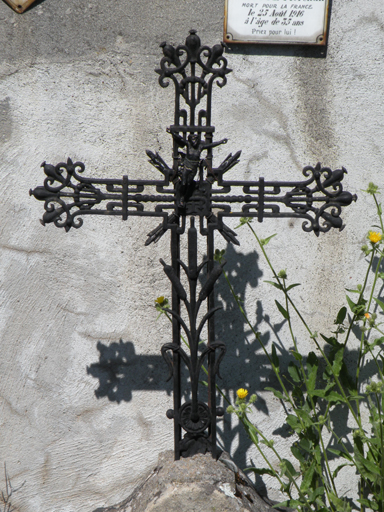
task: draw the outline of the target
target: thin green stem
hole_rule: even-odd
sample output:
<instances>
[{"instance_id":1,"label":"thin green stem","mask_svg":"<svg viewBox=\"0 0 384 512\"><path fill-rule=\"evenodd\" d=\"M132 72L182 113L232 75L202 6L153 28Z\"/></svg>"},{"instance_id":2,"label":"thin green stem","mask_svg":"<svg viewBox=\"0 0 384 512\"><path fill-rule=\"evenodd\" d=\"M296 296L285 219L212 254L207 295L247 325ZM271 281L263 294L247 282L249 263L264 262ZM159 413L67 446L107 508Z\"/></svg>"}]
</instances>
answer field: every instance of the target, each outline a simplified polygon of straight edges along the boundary
<instances>
[{"instance_id":1,"label":"thin green stem","mask_svg":"<svg viewBox=\"0 0 384 512\"><path fill-rule=\"evenodd\" d=\"M327 364L344 399L347 405L359 428L362 428L360 418L357 416L346 395L343 387L338 377L335 373L330 362L325 353L323 349L318 342L316 338L309 327L307 323L299 311L290 297L287 291L283 289L283 284L270 261L268 256L261 241L252 227L248 222L247 224L257 241L275 278L280 286L282 291L286 295L288 300L290 304L310 335L321 354ZM245 314L242 315L246 318Z\"/></svg>"},{"instance_id":2,"label":"thin green stem","mask_svg":"<svg viewBox=\"0 0 384 512\"><path fill-rule=\"evenodd\" d=\"M375 362L381 380L384 380L384 376L381 369L378 361L377 358L373 352L371 348L369 348L369 353L370 353L372 357Z\"/></svg>"},{"instance_id":3,"label":"thin green stem","mask_svg":"<svg viewBox=\"0 0 384 512\"><path fill-rule=\"evenodd\" d=\"M376 205L377 211L379 217L381 228L382 233L384 234L384 225L382 215L382 209L380 204L378 203L377 198L375 194L373 194L373 197Z\"/></svg>"},{"instance_id":4,"label":"thin green stem","mask_svg":"<svg viewBox=\"0 0 384 512\"><path fill-rule=\"evenodd\" d=\"M372 253L371 260L370 260L365 276L363 285L361 291L360 291L357 303L358 304L360 303L362 298L363 298L364 292L366 288L368 279L373 261L374 255L372 251ZM350 321L346 336L343 344L345 348L348 341L353 325L356 320L358 315L354 314L351 320Z\"/></svg>"},{"instance_id":5,"label":"thin green stem","mask_svg":"<svg viewBox=\"0 0 384 512\"><path fill-rule=\"evenodd\" d=\"M261 448L257 437L253 434L252 429L253 427L257 434L265 440L266 440L261 431L250 422L249 422L248 418L244 419L244 414L237 415L239 419L243 425L249 437L258 450L264 460L267 464L269 468L274 474L274 475L283 487L284 483L281 479L280 476L274 468L269 460ZM282 461L281 457L276 450L269 446L272 451L273 451L280 462ZM292 498L291 494L289 494L289 498ZM249 426L247 423L248 420ZM252 428L250 428L251 424Z\"/></svg>"},{"instance_id":6,"label":"thin green stem","mask_svg":"<svg viewBox=\"0 0 384 512\"><path fill-rule=\"evenodd\" d=\"M367 311L369 311L372 301L374 292L378 278L378 276L381 264L383 259L383 255L380 255L378 263L376 268L373 285L372 286L371 292L367 305ZM372 253L372 263L373 261L373 257L378 251L373 250Z\"/></svg>"},{"instance_id":7,"label":"thin green stem","mask_svg":"<svg viewBox=\"0 0 384 512\"><path fill-rule=\"evenodd\" d=\"M223 274L229 286L231 292L234 298L245 321L258 341L271 366L282 389L287 400L293 409L296 411L297 409L282 379L281 378L278 368L275 366L271 357L262 341L261 341L259 333L255 330L253 326L249 320L243 308L240 303L239 299L235 292L229 279L227 274L224 271ZM303 429L306 428L301 418L298 415L298 417Z\"/></svg>"},{"instance_id":8,"label":"thin green stem","mask_svg":"<svg viewBox=\"0 0 384 512\"><path fill-rule=\"evenodd\" d=\"M299 364L301 369L301 373L304 380L307 391L307 396L309 399L311 404L311 408L316 419L316 423L315 427L317 431L325 464L326 470L326 477L329 485L330 482L336 496L338 495L334 480L332 476L326 451L321 433L321 429L312 395L308 391L308 381L306 372L301 358ZM294 347L296 352L298 352L297 342L295 337L293 331L289 309L289 304L287 296L286 283L284 278L283 280L283 285L285 293L285 302L288 319L288 324L291 337ZM318 474L321 475L322 474L322 470L321 466L317 463ZM327 486L325 486L327 496L329 501L329 498Z\"/></svg>"},{"instance_id":9,"label":"thin green stem","mask_svg":"<svg viewBox=\"0 0 384 512\"><path fill-rule=\"evenodd\" d=\"M383 331L380 329L375 325L374 327L376 331L377 330L380 334L384 335L384 331Z\"/></svg>"},{"instance_id":10,"label":"thin green stem","mask_svg":"<svg viewBox=\"0 0 384 512\"><path fill-rule=\"evenodd\" d=\"M359 354L357 367L356 372L356 388L358 392L360 372L364 355L363 350L365 335L365 330L363 329L360 342ZM366 309L368 313L373 299L373 296L377 281L380 267L382 262L383 256L380 256L379 261L376 268L374 280L369 298ZM359 298L362 297L366 286L368 273L371 269L373 264L373 260L376 252L374 248L373 248L370 262L368 268L366 277L363 288L360 294ZM364 319L363 328L365 328L368 319ZM360 417L360 408L358 405L358 413ZM352 321L350 327L350 329L352 325ZM381 221L381 215L380 218Z\"/></svg>"},{"instance_id":11,"label":"thin green stem","mask_svg":"<svg viewBox=\"0 0 384 512\"><path fill-rule=\"evenodd\" d=\"M280 484L283 485L284 483L276 471L266 457L259 445L259 442L256 436L255 437L251 429L255 429L256 433L261 437L267 446L268 446L278 459L281 464L283 460L277 451L272 444L258 428L251 422L249 420L245 412L237 415L244 426L250 438L253 442L270 468L274 473ZM293 475L289 475L289 479L296 489L300 497L310 509L312 505L307 499L300 489ZM288 494L290 499L292 499L290 492Z\"/></svg>"},{"instance_id":12,"label":"thin green stem","mask_svg":"<svg viewBox=\"0 0 384 512\"><path fill-rule=\"evenodd\" d=\"M381 481L380 492L383 492L384 486L384 443L383 430L382 411L380 402L381 402L380 398L376 392L375 395L377 403L379 420L380 430L380 446L381 450L380 455L380 463ZM380 498L379 503L379 512L383 512L383 502Z\"/></svg>"}]
</instances>

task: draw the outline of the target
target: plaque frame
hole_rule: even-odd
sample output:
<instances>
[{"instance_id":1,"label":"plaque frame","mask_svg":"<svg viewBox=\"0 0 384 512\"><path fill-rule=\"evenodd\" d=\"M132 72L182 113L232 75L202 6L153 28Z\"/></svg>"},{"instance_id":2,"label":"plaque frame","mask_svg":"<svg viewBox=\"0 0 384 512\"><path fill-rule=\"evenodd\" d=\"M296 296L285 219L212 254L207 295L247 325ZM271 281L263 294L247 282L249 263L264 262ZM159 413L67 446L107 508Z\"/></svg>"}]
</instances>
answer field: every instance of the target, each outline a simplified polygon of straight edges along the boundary
<instances>
[{"instance_id":1,"label":"plaque frame","mask_svg":"<svg viewBox=\"0 0 384 512\"><path fill-rule=\"evenodd\" d=\"M223 41L227 44L286 45L302 45L316 47L323 47L327 45L329 29L330 8L331 0L324 0L324 13L322 31L317 36L316 40L306 41L300 35L295 39L293 34L287 34L285 38L274 39L273 36L269 37L265 37L266 34L255 34L254 36L247 34L241 35L239 38L238 34L233 35L233 27L229 19L231 8L230 4L237 2L243 9L246 4L245 9L255 11L256 18L261 10L278 10L279 6L286 5L288 11L297 11L301 9L294 9L293 6L308 5L318 5L321 0L289 0L261 1L225 0ZM295 29L292 24L286 25L287 28L281 26L280 22L284 19L284 16L276 16L280 23L276 23L276 33L280 29L284 37L284 30L288 31L288 27ZM256 24L255 29L259 32L272 30L271 23L262 29L258 29ZM264 14L264 20L267 21L271 18L270 14ZM264 4L266 6L277 6L263 9ZM244 21L246 20L248 14L245 14ZM304 17L308 11L304 10ZM252 15L248 16L252 22Z\"/></svg>"}]
</instances>

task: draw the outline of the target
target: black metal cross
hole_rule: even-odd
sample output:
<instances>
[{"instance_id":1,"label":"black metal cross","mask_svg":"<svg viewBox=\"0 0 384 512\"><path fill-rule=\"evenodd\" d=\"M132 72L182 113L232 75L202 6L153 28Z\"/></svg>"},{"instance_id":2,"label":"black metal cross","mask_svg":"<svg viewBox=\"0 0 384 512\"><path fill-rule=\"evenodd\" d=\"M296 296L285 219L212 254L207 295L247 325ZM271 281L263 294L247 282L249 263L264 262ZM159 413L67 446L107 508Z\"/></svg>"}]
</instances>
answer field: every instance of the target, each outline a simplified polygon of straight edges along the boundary
<instances>
[{"instance_id":1,"label":"black metal cross","mask_svg":"<svg viewBox=\"0 0 384 512\"><path fill-rule=\"evenodd\" d=\"M216 376L225 351L225 344L216 340L213 315L219 308L214 305L214 285L221 273L223 265L214 266L214 233L217 229L227 242L238 244L235 233L223 222L226 217L256 217L260 223L264 218L279 217L303 218L303 231L313 231L317 236L334 228L344 228L340 215L342 207L350 204L357 197L343 190L341 182L346 172L344 168L333 171L320 165L303 167L304 181L265 181L263 177L255 181L226 181L223 175L239 162L240 151L228 155L217 168L212 165L212 150L219 145L227 143L227 139L213 142L214 127L211 120L212 87L215 81L220 88L226 84L228 72L227 61L223 56L224 42L211 47L202 46L196 31L191 30L184 44L176 47L164 42L160 45L164 55L157 71L161 87L167 87L171 81L175 87L175 101L174 124L167 129L173 140L173 166L169 167L159 154L147 151L149 161L162 175L162 179L155 180L119 179L96 179L83 177L84 163L70 161L56 165L42 164L46 176L44 185L29 191L35 198L44 202L45 212L41 221L43 225L52 223L67 230L81 227L85 215L115 215L125 220L130 216L160 217L161 222L148 236L145 245L158 241L167 230L171 231L171 266L160 260L172 285L172 305L167 311L172 315L172 343L163 344L161 352L169 367L174 386L173 409L167 411L167 416L174 420L174 437L175 459L209 451L216 457L216 417L224 414L223 407L216 407ZM208 362L208 405L198 400L199 374L206 358ZM188 369L191 385L190 401L181 403L182 396L180 384L182 361ZM197 229L207 240L207 260L197 265ZM180 237L186 230L188 216L188 263L180 261ZM207 277L199 292L197 285L200 273L207 264ZM180 267L185 272L189 285L188 294L180 278ZM202 330L207 323L208 339L206 345L200 345ZM184 304L188 315L188 322L182 318L180 311L181 300ZM207 313L198 317L201 305L207 300ZM189 350L181 344L181 328L184 332ZM155 187L156 194L144 194L146 187ZM238 189L237 195L230 195L232 188ZM186 432L182 439L182 429Z\"/></svg>"}]
</instances>

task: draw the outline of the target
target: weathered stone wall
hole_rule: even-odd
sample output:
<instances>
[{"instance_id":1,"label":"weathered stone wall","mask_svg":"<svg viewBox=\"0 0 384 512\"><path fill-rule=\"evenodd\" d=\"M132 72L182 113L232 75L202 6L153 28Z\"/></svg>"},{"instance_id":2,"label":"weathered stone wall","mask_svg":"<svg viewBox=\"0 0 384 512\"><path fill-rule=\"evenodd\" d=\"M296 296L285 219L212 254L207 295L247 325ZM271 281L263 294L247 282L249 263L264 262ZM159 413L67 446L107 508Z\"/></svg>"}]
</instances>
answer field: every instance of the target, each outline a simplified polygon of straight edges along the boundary
<instances>
[{"instance_id":1,"label":"weathered stone wall","mask_svg":"<svg viewBox=\"0 0 384 512\"><path fill-rule=\"evenodd\" d=\"M21 512L84 512L119 502L134 488L139 478L155 463L159 452L172 448L172 424L163 414L172 402L165 366L159 355L160 346L171 339L167 319L157 320L152 301L159 295L169 295L169 286L158 259L170 260L167 235L155 246L144 247L145 234L155 226L152 219L85 218L84 227L68 232L40 224L42 204L28 197L28 190L42 184L41 161L55 164L68 158L85 162L87 176L119 178L124 174L153 179L155 170L148 164L145 149L157 150L169 162L171 146L165 127L173 122L173 90L159 88L154 70L162 56L159 42L182 43L191 28L197 29L203 43L211 45L222 39L223 1L152 0L104 1L48 0L38 1L21 16L13 12L5 2L0 2L0 146L1 150L0 255L1 296L0 417L0 464L5 463L14 486L27 482L14 496L13 505ZM224 89L215 88L213 114L217 139L228 137L229 143L215 152L216 163L229 153L242 149L242 160L232 173L240 178L300 180L302 166L320 161L331 168L346 167L345 188L360 195L358 202L344 210L345 231L316 236L302 232L300 221L282 220L255 225L262 237L279 232L269 247L277 268L288 268L290 281L304 283L295 296L315 330L327 333L344 299L344 287L358 283L364 265L359 248L374 216L370 201L360 192L371 180L382 186L383 136L383 37L384 9L382 1L340 0L333 2L327 56L300 48L243 46L226 52L232 72ZM240 385L260 393L255 419L268 436L283 423L282 405L269 393L262 390L271 373L259 348L237 314L224 282L217 291L226 313L218 314L218 336L227 343L228 351L222 367L223 389L231 395ZM274 340L286 354L292 345L274 303L275 295L264 281L272 277L245 229L239 232L241 248L227 248L227 268L235 281L237 293L246 300L247 309L269 347ZM241 468L257 456L232 417L227 416L219 426L221 441ZM99 365L107 359L117 362L115 381ZM304 335L299 339L304 351L309 349L310 341ZM352 483L346 472L341 486L347 491ZM218 236L217 247L226 248L225 241ZM274 498L273 482L264 480Z\"/></svg>"}]
</instances>

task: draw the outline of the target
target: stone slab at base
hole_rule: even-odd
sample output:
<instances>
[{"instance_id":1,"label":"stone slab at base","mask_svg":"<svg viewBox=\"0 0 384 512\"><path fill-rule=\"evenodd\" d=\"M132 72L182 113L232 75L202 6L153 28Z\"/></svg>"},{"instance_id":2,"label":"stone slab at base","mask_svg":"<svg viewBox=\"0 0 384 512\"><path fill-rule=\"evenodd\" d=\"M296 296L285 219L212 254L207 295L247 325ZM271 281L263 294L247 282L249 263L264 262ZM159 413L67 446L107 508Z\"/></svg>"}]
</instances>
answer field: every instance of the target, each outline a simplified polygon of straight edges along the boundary
<instances>
[{"instance_id":1,"label":"stone slab at base","mask_svg":"<svg viewBox=\"0 0 384 512\"><path fill-rule=\"evenodd\" d=\"M93 512L277 512L272 508L256 492L251 482L243 472L236 466L227 453L223 453L217 462L213 460L210 454L200 454L177 461L173 461L173 452L169 451L159 455L158 465L134 491L129 497L119 504L108 508L99 508Z\"/></svg>"}]
</instances>

